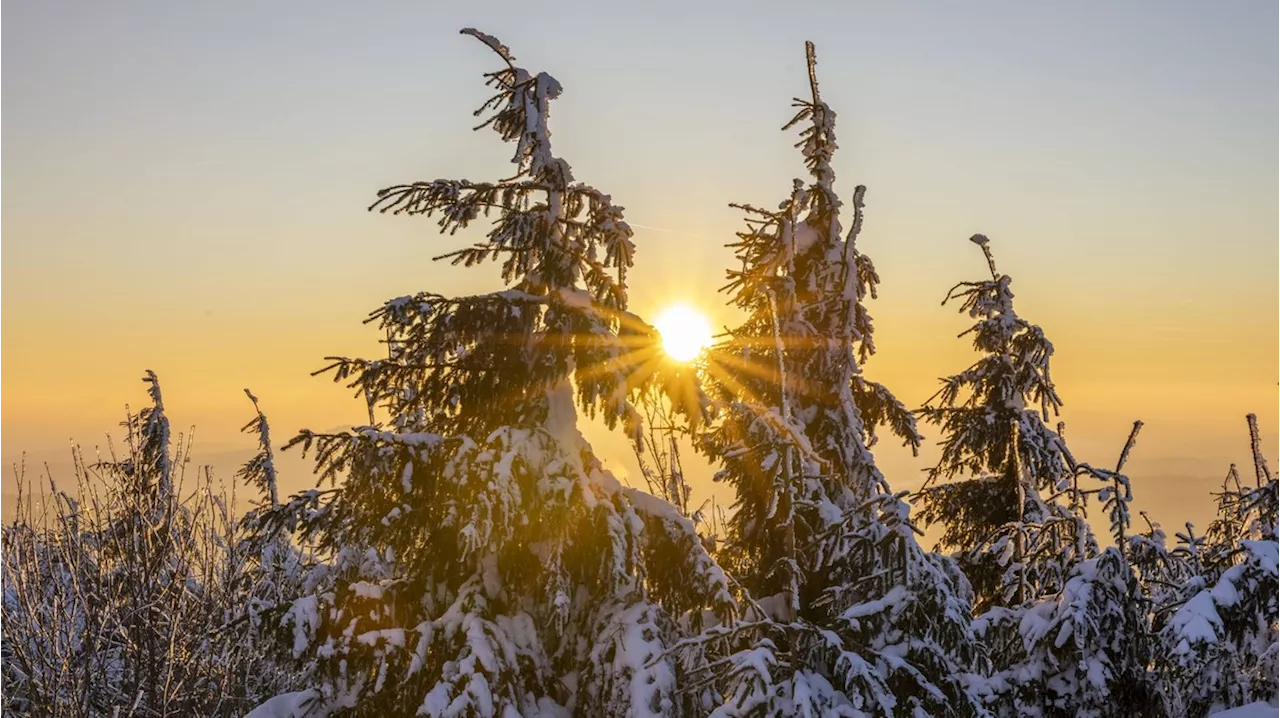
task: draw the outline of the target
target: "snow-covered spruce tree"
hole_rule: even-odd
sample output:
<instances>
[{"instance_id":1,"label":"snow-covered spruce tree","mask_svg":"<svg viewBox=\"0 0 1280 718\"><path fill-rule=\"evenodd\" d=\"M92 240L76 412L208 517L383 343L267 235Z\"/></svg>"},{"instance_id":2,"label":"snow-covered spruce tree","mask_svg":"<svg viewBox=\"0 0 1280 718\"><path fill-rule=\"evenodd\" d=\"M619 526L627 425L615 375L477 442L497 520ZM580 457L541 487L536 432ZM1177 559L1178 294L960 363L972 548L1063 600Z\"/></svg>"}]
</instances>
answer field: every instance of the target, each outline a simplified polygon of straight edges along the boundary
<instances>
[{"instance_id":1,"label":"snow-covered spruce tree","mask_svg":"<svg viewBox=\"0 0 1280 718\"><path fill-rule=\"evenodd\" d=\"M548 74L527 72L497 39L471 29L463 30L495 52L504 67L486 76L498 93L481 107L482 123L515 145L516 176L495 183L440 179L381 190L373 208L400 214L435 216L449 235L483 216L493 219L484 241L445 256L464 265L499 259L506 290L455 299L426 293L391 300L371 315L385 333L388 357L376 361L337 359L330 368L357 388L385 422L335 434L304 432L291 443L314 451L322 479L336 488L296 496L303 532L331 557L327 576L290 608L283 622L296 655L311 668L310 688L272 700L262 710L305 705L316 715L532 716L536 715L679 716L694 697L680 693L678 665L668 651L685 629L698 630L705 610L727 618L733 607L725 577L703 548L690 522L662 500L623 486L606 470L576 428L576 407L637 434L636 395L662 376L654 331L626 309L625 273L632 263L631 231L608 195L574 180L568 163L552 154L547 112L562 86Z\"/></svg>"},{"instance_id":2,"label":"snow-covered spruce tree","mask_svg":"<svg viewBox=\"0 0 1280 718\"><path fill-rule=\"evenodd\" d=\"M1277 594L1280 590L1280 563L1276 527L1278 481L1271 473L1262 454L1255 415L1248 417L1255 475L1255 486L1242 486L1233 464L1224 491L1218 495L1219 517L1203 540L1187 535L1188 563L1201 571L1182 585L1174 602L1160 608L1169 615L1161 629L1158 667L1172 715L1202 716L1217 708L1237 706L1260 700L1274 703L1277 699L1277 675L1280 671Z\"/></svg>"},{"instance_id":3,"label":"snow-covered spruce tree","mask_svg":"<svg viewBox=\"0 0 1280 718\"><path fill-rule=\"evenodd\" d=\"M1259 537L1250 530L1261 528L1250 517L1246 507L1253 505L1249 498L1265 498L1265 491L1255 493L1255 487L1243 486L1237 465L1232 462L1222 482L1222 491L1213 493L1217 514L1204 534L1197 533L1192 523L1186 522L1184 532L1176 532L1177 545L1167 556L1165 572L1175 574L1168 588L1162 592L1158 581L1150 590L1154 594L1162 594L1162 600L1155 601L1157 619L1164 613L1166 618L1190 597L1204 588L1216 583L1224 571L1233 565L1239 557L1240 540Z\"/></svg>"},{"instance_id":4,"label":"snow-covered spruce tree","mask_svg":"<svg viewBox=\"0 0 1280 718\"><path fill-rule=\"evenodd\" d=\"M1232 565L1241 540L1248 537L1248 520L1243 509L1245 505L1244 498L1249 491L1242 482L1237 466L1233 463L1229 467L1227 474L1222 483L1222 490L1213 494L1217 509L1215 519L1211 522L1203 539L1202 551L1200 555L1204 578L1212 584L1228 566Z\"/></svg>"},{"instance_id":5,"label":"snow-covered spruce tree","mask_svg":"<svg viewBox=\"0 0 1280 718\"><path fill-rule=\"evenodd\" d=\"M232 614L227 617L227 632L242 638L229 646L232 653L229 662L236 672L236 699L251 707L295 686L299 679L291 654L275 640L270 627L284 609L303 593L305 580L314 567L307 554L291 542L290 517L279 501L278 479L270 425L255 396L247 387L244 391L253 406L254 416L240 431L257 439L257 450L237 473L236 477L260 493L260 503L240 518L235 546L237 565L236 598Z\"/></svg>"},{"instance_id":6,"label":"snow-covered spruce tree","mask_svg":"<svg viewBox=\"0 0 1280 718\"><path fill-rule=\"evenodd\" d=\"M833 189L834 113L819 96L812 43L806 45L811 97L794 101L799 111L783 130L803 126L799 143L811 180L795 180L790 196L774 211L739 205L749 218L734 247L743 267L729 272L731 301L749 315L745 322L709 352L706 381L717 415L699 447L722 467L715 478L733 485L737 499L720 559L744 591L746 607L740 620L716 626L685 643L685 661L706 666L707 680L722 687L717 716L971 715L982 711L964 685L973 663L968 586L953 562L920 550L901 495L892 493L869 451L876 425L884 425L914 449L920 442L911 413L884 387L863 377L861 365L873 351L872 322L864 304L878 281L872 261L858 250L865 188L854 189L850 232L844 237L840 220L841 202Z\"/></svg>"},{"instance_id":7,"label":"snow-covered spruce tree","mask_svg":"<svg viewBox=\"0 0 1280 718\"><path fill-rule=\"evenodd\" d=\"M1146 530L1128 537L1128 559L1138 575L1144 597L1152 611L1152 631L1158 633L1168 612L1167 607L1180 602L1180 592L1187 583L1200 575L1201 569L1195 559L1195 553L1199 547L1189 534L1176 533L1180 545L1169 546L1167 534L1159 523L1152 521L1145 512L1139 512L1147 526Z\"/></svg>"},{"instance_id":8,"label":"snow-covered spruce tree","mask_svg":"<svg viewBox=\"0 0 1280 718\"><path fill-rule=\"evenodd\" d=\"M941 458L918 495L922 521L945 527L937 550L953 550L973 586L979 610L995 605L1015 605L1059 590L1072 564L1096 554L1097 545L1083 517L1086 490L1079 488L1076 466L1060 433L1045 424L1062 404L1051 378L1049 362L1054 348L1040 328L1019 316L1014 308L1010 276L998 273L987 237L976 234L970 239L984 251L991 279L956 284L944 300L961 299L961 309L977 321L961 337L972 333L974 347L982 356L965 371L942 380L943 387L918 411L924 420L940 427L943 433ZM1055 499L1067 498L1065 506Z\"/></svg>"},{"instance_id":9,"label":"snow-covered spruce tree","mask_svg":"<svg viewBox=\"0 0 1280 718\"><path fill-rule=\"evenodd\" d=\"M248 485L256 488L263 494L270 509L275 509L279 507L278 478L275 466L274 450L271 443L270 425L265 415L260 408L258 399L247 387L244 392L254 406L255 417L240 430L257 438L258 450L236 475Z\"/></svg>"},{"instance_id":10,"label":"snow-covered spruce tree","mask_svg":"<svg viewBox=\"0 0 1280 718\"><path fill-rule=\"evenodd\" d=\"M246 537L240 549L248 560L247 571L253 575L250 581L251 598L246 606L249 612L246 618L256 626L260 620L258 613L290 602L296 595L306 572L312 567L309 554L293 544L291 540L297 527L295 506L282 505L279 498L279 483L270 424L260 407L258 399L247 387L244 392L253 405L255 416L240 430L257 438L257 450L236 474L237 478L260 492L260 502L242 517L240 524Z\"/></svg>"},{"instance_id":11,"label":"snow-covered spruce tree","mask_svg":"<svg viewBox=\"0 0 1280 718\"><path fill-rule=\"evenodd\" d=\"M1100 492L1115 544L1094 557L1065 563L1068 569L1061 589L1054 594L1014 608L994 607L975 620L975 627L986 642L995 669L983 697L1000 716L1093 717L1162 716L1163 706L1154 676L1149 670L1152 657L1148 605L1137 577L1128 560L1131 489L1123 470L1143 422L1136 422L1113 471L1080 463L1078 471L1104 483Z\"/></svg>"}]
</instances>

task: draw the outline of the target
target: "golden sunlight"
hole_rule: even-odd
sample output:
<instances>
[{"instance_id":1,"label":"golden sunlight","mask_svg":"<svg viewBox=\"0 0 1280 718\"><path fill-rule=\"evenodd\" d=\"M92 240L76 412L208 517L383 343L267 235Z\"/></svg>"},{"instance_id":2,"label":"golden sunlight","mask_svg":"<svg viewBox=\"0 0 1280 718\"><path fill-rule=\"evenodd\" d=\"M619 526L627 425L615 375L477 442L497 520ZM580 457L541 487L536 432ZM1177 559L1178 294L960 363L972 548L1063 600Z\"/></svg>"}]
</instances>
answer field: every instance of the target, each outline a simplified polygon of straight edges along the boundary
<instances>
[{"instance_id":1,"label":"golden sunlight","mask_svg":"<svg viewBox=\"0 0 1280 718\"><path fill-rule=\"evenodd\" d=\"M687 362L696 358L703 349L711 343L712 334L709 322L701 312L687 305L677 304L664 309L654 323L662 338L663 348L666 354L677 361Z\"/></svg>"}]
</instances>

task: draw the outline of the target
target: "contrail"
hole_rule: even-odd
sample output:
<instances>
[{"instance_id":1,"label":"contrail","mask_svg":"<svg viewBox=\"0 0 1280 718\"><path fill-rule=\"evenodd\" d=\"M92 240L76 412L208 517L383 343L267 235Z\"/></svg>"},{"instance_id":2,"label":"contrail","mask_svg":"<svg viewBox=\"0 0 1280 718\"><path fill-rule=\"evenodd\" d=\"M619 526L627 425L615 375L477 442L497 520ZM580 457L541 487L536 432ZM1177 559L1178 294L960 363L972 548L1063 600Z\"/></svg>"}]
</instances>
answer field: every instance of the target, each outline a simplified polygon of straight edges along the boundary
<instances>
[{"instance_id":1,"label":"contrail","mask_svg":"<svg viewBox=\"0 0 1280 718\"><path fill-rule=\"evenodd\" d=\"M677 233L677 230L664 228L660 228L637 223L628 221L628 224L632 227L663 233Z\"/></svg>"}]
</instances>

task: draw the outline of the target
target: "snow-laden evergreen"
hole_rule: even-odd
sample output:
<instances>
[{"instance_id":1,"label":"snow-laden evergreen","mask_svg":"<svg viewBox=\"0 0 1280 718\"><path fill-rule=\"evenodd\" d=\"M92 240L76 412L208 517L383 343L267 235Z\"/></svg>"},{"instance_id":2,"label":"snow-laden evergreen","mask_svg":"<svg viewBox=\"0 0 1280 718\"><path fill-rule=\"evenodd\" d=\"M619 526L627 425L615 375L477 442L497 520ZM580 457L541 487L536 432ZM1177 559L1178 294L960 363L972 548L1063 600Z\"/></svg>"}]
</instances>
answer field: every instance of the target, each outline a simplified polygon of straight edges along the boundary
<instances>
[{"instance_id":1,"label":"snow-laden evergreen","mask_svg":"<svg viewBox=\"0 0 1280 718\"><path fill-rule=\"evenodd\" d=\"M1160 692L1150 669L1152 654L1149 625L1149 605L1127 556L1131 493L1128 476L1122 473L1143 423L1136 421L1114 470L1096 469L1082 463L1078 472L1107 482L1099 492L1117 545L1082 560L1059 560L1054 563L1067 568L1060 590L1039 598L1025 598L1009 607L993 606L975 620L975 628L986 644L994 671L984 690L984 699L999 716L1080 716L1093 718L1160 715Z\"/></svg>"},{"instance_id":2,"label":"snow-laden evergreen","mask_svg":"<svg viewBox=\"0 0 1280 718\"><path fill-rule=\"evenodd\" d=\"M975 588L979 610L998 605L1016 605L1060 589L1071 566L1096 554L1098 545L1082 516L1088 489L1079 485L1079 472L1060 433L1046 425L1062 404L1049 372L1053 348L1042 329L1016 314L1010 276L998 272L988 238L979 234L970 238L984 252L991 279L956 284L943 300L961 299L961 310L977 321L961 337L971 334L980 358L964 371L943 380L943 386L919 412L925 421L940 428L942 452L918 498L923 522L944 526L938 548L952 550Z\"/></svg>"},{"instance_id":3,"label":"snow-laden evergreen","mask_svg":"<svg viewBox=\"0 0 1280 718\"><path fill-rule=\"evenodd\" d=\"M253 405L254 416L241 430L256 439L257 450L237 473L237 478L260 492L261 503L242 517L239 524L243 537L237 544L241 565L237 567L240 592L228 630L243 638L234 645L240 655L236 663L244 673L242 680L247 684L246 699L252 705L292 687L300 678L300 672L293 662L291 652L284 649L275 637L273 628L279 616L305 588L305 583L314 566L314 558L293 542L295 523L288 511L282 509L279 499L279 482L270 424L255 395L247 388L243 391Z\"/></svg>"},{"instance_id":4,"label":"snow-laden evergreen","mask_svg":"<svg viewBox=\"0 0 1280 718\"><path fill-rule=\"evenodd\" d=\"M746 607L739 621L718 625L687 644L686 661L707 667L708 680L722 688L715 716L971 715L982 711L965 684L976 656L969 625L971 607L968 584L951 561L920 550L902 495L893 493L868 450L880 424L914 448L921 442L911 413L886 388L864 377L861 364L874 352L872 321L863 301L873 296L878 278L871 260L858 249L866 188L854 189L849 233L844 235L840 217L842 203L834 189L835 113L819 96L812 44L807 46L811 98L795 100L798 113L783 129L801 125L800 147L811 180L795 180L789 197L775 211L737 204L749 217L734 246L742 268L729 272L731 299L749 317L710 353L706 382L718 416L703 437L701 450L723 466L715 478L732 485L737 495L724 548L718 555L741 586Z\"/></svg>"},{"instance_id":5,"label":"snow-laden evergreen","mask_svg":"<svg viewBox=\"0 0 1280 718\"><path fill-rule=\"evenodd\" d=\"M1112 717L1159 715L1152 706L1158 703L1147 667L1150 657L1146 633L1146 614L1136 577L1119 550L1111 546L1095 557L1073 565L1061 590L1023 608L994 607L975 620L975 626L991 652L997 668L983 694L996 716L1063 716Z\"/></svg>"},{"instance_id":6,"label":"snow-laden evergreen","mask_svg":"<svg viewBox=\"0 0 1280 718\"><path fill-rule=\"evenodd\" d=\"M1280 636L1277 625L1280 561L1277 539L1277 480L1271 473L1262 453L1256 418L1252 413L1248 418L1255 476L1254 486L1242 485L1234 464L1219 499L1219 516L1205 538L1186 537L1189 547L1179 574L1192 575L1174 590L1161 592L1166 601L1158 610L1168 615L1158 633L1160 663L1172 715L1197 715L1211 709L1241 705L1258 700L1277 701L1277 676L1280 672Z\"/></svg>"},{"instance_id":7,"label":"snow-laden evergreen","mask_svg":"<svg viewBox=\"0 0 1280 718\"><path fill-rule=\"evenodd\" d=\"M834 190L835 114L819 95L813 47L807 44L809 94L785 129L798 128L808 179L796 179L776 210L736 205L748 214L726 290L747 319L700 360L682 366L663 355L654 329L626 309L634 246L622 210L550 151L549 108L563 89L549 74L526 72L494 37L464 29L496 54L502 66L485 76L496 94L475 113L514 148L515 176L493 182L447 179L398 185L380 192L371 210L434 217L445 235L487 224L481 241L443 256L458 265L499 261L503 286L485 294L451 298L428 292L388 300L372 314L387 354L375 359L331 358L326 370L367 401L368 423L335 433L304 431L289 443L315 456L318 486L283 498L273 431L255 395L246 434L254 452L235 477L256 495L243 517L208 467L190 480L191 437L172 430L158 377L147 371L148 405L124 421L123 443L95 462L73 448L75 487L64 492L51 475L40 499L20 472L17 518L4 527L0 695L5 715L86 718L168 716L276 718L406 715L465 717L991 716L1200 718L1239 706L1276 708L1280 650L1280 485L1264 458L1256 416L1248 415L1253 478L1232 465L1217 497L1217 518L1201 533L1190 522L1170 534L1144 514L1135 527L1128 463L1143 426L1136 422L1115 463L1097 467L1072 456L1061 425L1047 425L1062 403L1049 373L1053 344L1015 311L1010 277L997 271L988 238L975 234L991 277L953 287L980 357L915 413L862 372L875 350L868 304L880 279L859 246L867 190L856 186L846 207ZM919 498L925 520L943 524L942 556L922 550L903 494L894 492L871 455L878 429L918 448L917 415L941 430L942 455ZM707 536L678 456L679 432L689 432L736 497ZM578 431L579 411L627 433L651 492L620 485ZM1095 540L1085 514L1093 497L1106 527Z\"/></svg>"},{"instance_id":8,"label":"snow-laden evergreen","mask_svg":"<svg viewBox=\"0 0 1280 718\"><path fill-rule=\"evenodd\" d=\"M654 330L626 310L626 272L633 262L632 232L608 195L575 180L569 165L550 151L549 105L563 90L551 75L527 72L495 37L464 29L496 54L503 67L486 75L497 94L480 108L486 126L514 145L515 176L495 182L444 179L396 186L380 192L373 207L385 212L438 217L441 231L451 235L482 217L492 219L486 238L447 256L457 265L498 260L506 290L455 298L426 293L390 300L371 317L386 338L387 357L376 361L336 359L330 368L364 395L381 422L334 434L304 432L291 443L315 452L319 472L335 486L294 497L303 532L331 557L307 594L293 602L281 624L298 660L311 671L309 684L279 704L306 703L312 715L534 716L539 715L679 716L693 706L697 695L680 691L680 669L670 649L685 631L700 628L704 613L727 617L733 608L726 577L706 552L690 521L662 500L623 486L604 468L576 427L578 409L640 437L635 398L663 375Z\"/></svg>"}]
</instances>

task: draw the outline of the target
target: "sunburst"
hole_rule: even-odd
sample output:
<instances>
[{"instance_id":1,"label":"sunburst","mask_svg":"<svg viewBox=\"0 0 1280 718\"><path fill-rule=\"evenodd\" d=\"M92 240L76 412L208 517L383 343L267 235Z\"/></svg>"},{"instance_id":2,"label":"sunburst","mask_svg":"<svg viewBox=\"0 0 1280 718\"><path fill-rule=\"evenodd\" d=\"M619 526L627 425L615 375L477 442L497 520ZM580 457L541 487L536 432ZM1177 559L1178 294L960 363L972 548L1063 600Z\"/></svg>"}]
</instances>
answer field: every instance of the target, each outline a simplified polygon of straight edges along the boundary
<instances>
[{"instance_id":1,"label":"sunburst","mask_svg":"<svg viewBox=\"0 0 1280 718\"><path fill-rule=\"evenodd\" d=\"M712 341L712 333L709 322L701 312L686 304L677 304L668 307L659 314L654 324L660 333L664 352L671 358L679 362L689 362L697 358Z\"/></svg>"}]
</instances>

